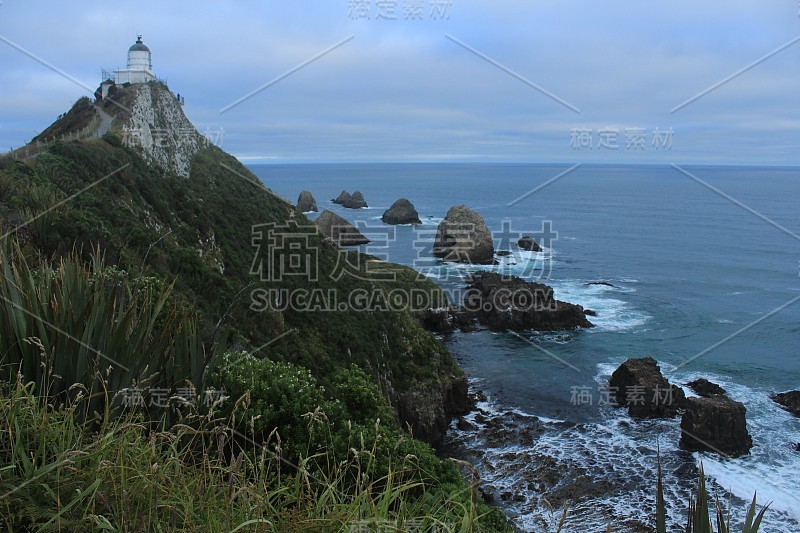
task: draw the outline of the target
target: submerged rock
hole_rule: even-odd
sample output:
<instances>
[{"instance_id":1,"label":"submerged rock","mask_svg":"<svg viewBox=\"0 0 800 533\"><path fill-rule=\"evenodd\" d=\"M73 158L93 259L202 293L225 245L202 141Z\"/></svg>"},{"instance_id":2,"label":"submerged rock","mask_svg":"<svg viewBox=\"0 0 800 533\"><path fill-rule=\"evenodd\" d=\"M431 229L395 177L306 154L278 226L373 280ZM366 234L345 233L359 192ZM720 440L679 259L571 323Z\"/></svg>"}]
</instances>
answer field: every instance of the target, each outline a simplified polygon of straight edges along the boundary
<instances>
[{"instance_id":1,"label":"submerged rock","mask_svg":"<svg viewBox=\"0 0 800 533\"><path fill-rule=\"evenodd\" d=\"M628 407L629 415L635 418L659 418L674 417L685 402L685 394L681 388L671 384L662 374L657 362L652 357L638 358L630 358L614 371L609 382L610 387L614 394L619 405Z\"/></svg>"},{"instance_id":2,"label":"submerged rock","mask_svg":"<svg viewBox=\"0 0 800 533\"><path fill-rule=\"evenodd\" d=\"M708 398L690 398L685 401L686 409L681 420L681 433L680 448L690 451L713 451L727 455L737 456L749 453L752 446L752 440L748 432L746 422L746 408L741 402L737 402L725 396L718 395Z\"/></svg>"},{"instance_id":3,"label":"submerged rock","mask_svg":"<svg viewBox=\"0 0 800 533\"><path fill-rule=\"evenodd\" d=\"M309 212L317 212L318 210L317 203L310 191L305 190L300 193L298 198L297 205L298 210L304 213Z\"/></svg>"},{"instance_id":4,"label":"submerged rock","mask_svg":"<svg viewBox=\"0 0 800 533\"><path fill-rule=\"evenodd\" d=\"M710 397L718 395L725 395L726 393L725 389L718 385L703 378L701 378L688 383L687 384L694 392L703 397Z\"/></svg>"},{"instance_id":5,"label":"submerged rock","mask_svg":"<svg viewBox=\"0 0 800 533\"><path fill-rule=\"evenodd\" d=\"M519 239L517 243L518 247L527 251L540 252L543 250L540 246L532 237L528 236L524 236Z\"/></svg>"},{"instance_id":6,"label":"submerged rock","mask_svg":"<svg viewBox=\"0 0 800 533\"><path fill-rule=\"evenodd\" d=\"M800 417L800 391L790 391L788 392L776 394L772 396L772 400L794 415Z\"/></svg>"},{"instance_id":7,"label":"submerged rock","mask_svg":"<svg viewBox=\"0 0 800 533\"><path fill-rule=\"evenodd\" d=\"M317 219L315 223L320 232L326 237L340 246L355 246L370 243L369 239L362 235L356 227L340 216L326 209Z\"/></svg>"},{"instance_id":8,"label":"submerged rock","mask_svg":"<svg viewBox=\"0 0 800 533\"><path fill-rule=\"evenodd\" d=\"M602 281L592 281L594 282L589 282L585 284L588 286L595 285L602 286L606 286L612 288L616 288L616 286L608 282Z\"/></svg>"},{"instance_id":9,"label":"submerged rock","mask_svg":"<svg viewBox=\"0 0 800 533\"><path fill-rule=\"evenodd\" d=\"M583 306L555 300L553 289L547 285L526 281L518 277L506 276L491 272L480 272L473 275L465 297L464 306L465 312L476 317L479 322L494 330L522 330L533 329L543 331L563 330L594 326L586 319Z\"/></svg>"},{"instance_id":10,"label":"submerged rock","mask_svg":"<svg viewBox=\"0 0 800 533\"><path fill-rule=\"evenodd\" d=\"M384 223L393 225L404 224L421 224L418 212L410 201L404 198L400 198L383 214L382 219Z\"/></svg>"},{"instance_id":11,"label":"submerged rock","mask_svg":"<svg viewBox=\"0 0 800 533\"><path fill-rule=\"evenodd\" d=\"M462 205L452 207L438 227L433 250L433 255L447 261L477 264L494 264L494 248L492 236L482 217L478 213Z\"/></svg>"}]
</instances>

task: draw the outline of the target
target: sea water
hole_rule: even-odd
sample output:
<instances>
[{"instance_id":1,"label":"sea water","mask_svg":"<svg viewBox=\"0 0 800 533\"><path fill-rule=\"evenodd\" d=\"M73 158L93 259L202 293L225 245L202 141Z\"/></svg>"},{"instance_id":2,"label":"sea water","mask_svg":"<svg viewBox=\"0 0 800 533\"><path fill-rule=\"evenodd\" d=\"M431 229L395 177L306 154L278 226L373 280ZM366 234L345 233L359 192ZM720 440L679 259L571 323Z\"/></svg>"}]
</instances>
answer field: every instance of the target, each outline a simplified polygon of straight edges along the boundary
<instances>
[{"instance_id":1,"label":"sea water","mask_svg":"<svg viewBox=\"0 0 800 533\"><path fill-rule=\"evenodd\" d=\"M466 417L470 429L450 428L446 449L475 463L488 489L522 530L552 530L562 514L548 499L548 493L576 499L567 518L567 531L603 531L610 520L616 531L648 530L654 525L656 462L660 452L671 522L680 525L702 461L712 495L733 506L736 523L756 490L761 503L772 502L762 531L800 531L800 492L798 488L800 421L769 400L770 394L800 387L800 214L800 168L684 167L691 177L670 166L581 166L551 182L570 165L428 164L297 165L254 165L250 167L275 193L294 203L301 190L311 190L321 209L332 209L376 237L363 251L419 269L450 290L463 286L463 276L474 270L494 269L550 284L559 298L597 311L592 330L514 335L484 331L453 334L446 341L475 388L487 394L478 411ZM658 360L666 377L679 386L701 376L723 386L731 398L744 403L754 447L749 455L731 460L713 453L693 454L679 450L679 419L635 422L622 410L608 404L603 388L614 369L627 358L649 356ZM462 203L480 213L495 236L495 245L515 252L491 268L431 263L429 240L450 207ZM408 198L417 208L424 225L388 227L380 223L382 213L399 197ZM521 233L544 237L544 253L520 253L505 236ZM343 190L363 192L370 208L352 211L330 203ZM497 421L507 425L498 433Z\"/></svg>"}]
</instances>

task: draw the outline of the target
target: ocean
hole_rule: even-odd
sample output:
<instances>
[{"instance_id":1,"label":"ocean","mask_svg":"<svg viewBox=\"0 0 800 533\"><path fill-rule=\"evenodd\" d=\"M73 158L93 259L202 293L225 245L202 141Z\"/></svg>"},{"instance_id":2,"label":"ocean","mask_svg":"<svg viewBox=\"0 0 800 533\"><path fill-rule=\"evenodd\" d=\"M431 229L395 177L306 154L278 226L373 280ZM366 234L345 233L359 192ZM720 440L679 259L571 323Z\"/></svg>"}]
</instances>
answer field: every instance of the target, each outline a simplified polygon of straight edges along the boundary
<instances>
[{"instance_id":1,"label":"ocean","mask_svg":"<svg viewBox=\"0 0 800 533\"><path fill-rule=\"evenodd\" d=\"M800 494L796 488L800 465L800 421L770 401L769 394L800 388L800 215L795 204L800 197L800 168L696 166L679 169L668 166L579 166L527 164L300 164L249 166L271 190L295 204L301 190L311 190L321 209L330 209L380 237L364 251L420 269L447 288L459 287L462 274L489 267L553 285L556 297L597 311L594 329L520 336L484 331L454 334L445 341L469 377L472 389L486 394L477 411L451 427L444 450L474 463L493 498L524 531L552 531L562 512L547 500L578 499L568 512L565 531L603 531L611 520L615 531L650 531L654 522L657 457L660 453L672 526L682 525L701 459L712 495L733 506L733 522L739 521L755 490L760 503L771 502L762 531L800 531ZM744 403L754 447L749 455L733 459L679 450L679 419L635 422L623 410L607 404L602 388L615 368L627 358L648 356L657 358L667 379L679 385L702 376L724 387L731 398ZM544 253L516 254L497 266L432 265L418 235L433 232L450 207L461 203L479 212L496 235L548 235ZM382 226L380 216L399 197L409 198L420 214L423 226ZM354 211L330 203L343 190L363 192L370 208Z\"/></svg>"}]
</instances>

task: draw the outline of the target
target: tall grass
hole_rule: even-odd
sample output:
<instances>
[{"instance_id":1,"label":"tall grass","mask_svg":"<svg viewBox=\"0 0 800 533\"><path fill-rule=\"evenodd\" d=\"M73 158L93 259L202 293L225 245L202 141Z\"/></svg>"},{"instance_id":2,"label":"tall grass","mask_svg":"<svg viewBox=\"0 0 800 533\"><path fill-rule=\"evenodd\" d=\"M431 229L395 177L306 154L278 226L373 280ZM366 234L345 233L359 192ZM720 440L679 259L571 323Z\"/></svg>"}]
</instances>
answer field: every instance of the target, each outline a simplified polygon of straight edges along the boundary
<instances>
[{"instance_id":1,"label":"tall grass","mask_svg":"<svg viewBox=\"0 0 800 533\"><path fill-rule=\"evenodd\" d=\"M402 531L415 528L420 531L477 531L483 517L471 493L450 493L431 486L412 455L392 467L389 473L377 479L369 476L369 463L377 459L375 443L361 443L340 459L321 452L290 465L281 459L279 441L276 454L274 442L257 443L239 437L211 413L188 415L168 431L148 432L140 417L129 412L117 418L103 420L100 432L89 432L75 416L87 399L82 393L58 410L36 392L34 383L4 383L0 396L0 525L6 531L76 531L99 530L132 531L336 531L361 530ZM318 414L307 422L324 426L326 420ZM280 441L276 432L270 439Z\"/></svg>"},{"instance_id":2,"label":"tall grass","mask_svg":"<svg viewBox=\"0 0 800 533\"><path fill-rule=\"evenodd\" d=\"M201 342L195 318L169 301L172 287L150 278L131 282L125 272L106 266L99 251L95 249L90 265L84 265L75 252L52 264L40 259L28 260L15 240L5 239L0 244L0 376L12 381L18 372L34 383L39 394L59 398L78 383L87 391L91 401L85 405L87 412L104 411L113 394L133 385L159 386L170 389L188 381L199 391L210 351Z\"/></svg>"},{"instance_id":3,"label":"tall grass","mask_svg":"<svg viewBox=\"0 0 800 533\"><path fill-rule=\"evenodd\" d=\"M193 405L122 408L117 393L131 387L174 389L186 383L201 392L213 350L202 344L194 317L171 300L172 287L154 278L137 277L107 266L97 250L87 265L75 253L52 265L40 259L28 260L18 243L5 240L0 247L0 528L8 531L93 530L144 531L341 531L350 529L476 531L481 523L492 523L490 530L506 530L502 515L479 503L475 490L464 482L442 481L429 469L440 463L418 453L398 454L377 421L371 432L356 429L344 450L333 442L333 424L319 407L293 417L266 435L255 432L255 418L239 423L233 414L222 415L222 404ZM309 436L307 444L282 442L280 432ZM291 431L297 425L306 425L307 432ZM290 446L300 454L283 455ZM237 404L254 391L246 390ZM347 421L337 420L337 431Z\"/></svg>"}]
</instances>

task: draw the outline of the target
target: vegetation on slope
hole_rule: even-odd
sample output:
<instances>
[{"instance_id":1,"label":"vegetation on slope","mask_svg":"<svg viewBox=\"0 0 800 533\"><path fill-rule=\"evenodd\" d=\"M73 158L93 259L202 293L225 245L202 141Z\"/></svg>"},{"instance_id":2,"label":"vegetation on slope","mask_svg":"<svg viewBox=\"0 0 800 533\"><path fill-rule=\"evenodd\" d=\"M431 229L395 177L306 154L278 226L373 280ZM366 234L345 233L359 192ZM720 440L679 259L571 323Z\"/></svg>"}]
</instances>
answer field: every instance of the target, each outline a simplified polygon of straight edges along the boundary
<instances>
[{"instance_id":1,"label":"vegetation on slope","mask_svg":"<svg viewBox=\"0 0 800 533\"><path fill-rule=\"evenodd\" d=\"M346 454L336 455L330 450L304 456L293 464L282 458L276 434L264 444L241 438L210 410L204 414L188 412L168 430L148 431L142 416L132 412L116 418L99 415L96 432L77 422L88 398L84 389L74 389L69 402L56 409L30 384L19 381L0 384L0 526L5 531L78 531L101 530L128 531L296 531L405 530L413 526L420 531L501 531L507 529L498 513L477 504L474 493L462 480L451 484L435 483L437 473L426 470L432 465L440 469L449 467L427 452L419 455L387 453L378 439L356 439ZM320 418L305 419L309 431L325 434L329 423ZM373 466L376 461L386 461L389 467L380 475Z\"/></svg>"},{"instance_id":2,"label":"vegetation on slope","mask_svg":"<svg viewBox=\"0 0 800 533\"><path fill-rule=\"evenodd\" d=\"M400 266L391 266L400 281L393 283L371 281L363 254L342 251L316 234L309 235L309 245L318 253L318 280L312 284L299 276L264 282L250 272L255 260L266 259L266 251L261 258L252 243L253 226L273 223L282 228L292 216L302 228L313 226L288 203L271 193L240 163L212 145L207 147L196 158L190 179L185 180L148 166L134 150L122 146L119 138L108 134L104 140L52 144L50 151L27 163L12 163L0 172L0 209L9 227L35 218L18 233L44 257L61 256L77 246L87 260L95 247L101 249L107 263L132 273L176 281L176 293L183 302L198 309L206 336L214 332L219 319L242 343L256 348L285 333L292 332L259 352L265 357L291 361L308 366L321 378L337 368L354 363L371 370L376 379L402 384L443 373L457 375L458 371L439 344L406 313L382 312L326 312L250 310L250 292L256 288L289 290L317 288L347 296L357 289L386 289L417 286L433 293L439 289ZM344 257L359 269L336 280L332 279Z\"/></svg>"},{"instance_id":3,"label":"vegetation on slope","mask_svg":"<svg viewBox=\"0 0 800 533\"><path fill-rule=\"evenodd\" d=\"M414 412L399 418L395 409L409 390L439 388L439 403L462 374L444 347L418 324L409 310L347 310L335 312L250 307L252 291L315 289L344 298L359 291L388 298L392 289L417 290L442 300L440 289L408 268L369 262L367 255L341 250L319 236L302 213L267 189L237 160L208 144L195 156L188 180L147 163L118 129L101 139L52 143L46 152L26 162L0 159L0 219L3 236L0 252L0 373L4 377L3 431L10 438L0 446L0 502L8 527L81 529L87 526L141 529L159 524L191 530L212 524L231 529L243 524L291 524L337 530L354 519L423 519L470 530L479 522L504 529L503 516L482 504L453 463L438 459L430 446L412 438L402 428L415 423ZM292 276L276 278L259 269L266 249L254 247L253 237L265 228L311 228L305 245L314 251L315 279ZM95 111L81 101L52 127L54 131L81 124ZM203 402L205 392L225 392L214 406ZM155 390L166 391L166 405L153 403Z\"/></svg>"}]
</instances>

